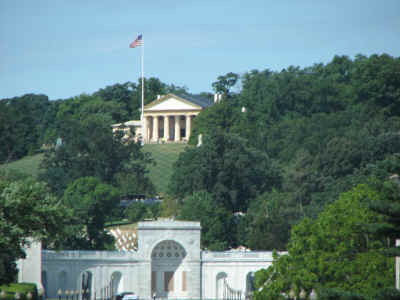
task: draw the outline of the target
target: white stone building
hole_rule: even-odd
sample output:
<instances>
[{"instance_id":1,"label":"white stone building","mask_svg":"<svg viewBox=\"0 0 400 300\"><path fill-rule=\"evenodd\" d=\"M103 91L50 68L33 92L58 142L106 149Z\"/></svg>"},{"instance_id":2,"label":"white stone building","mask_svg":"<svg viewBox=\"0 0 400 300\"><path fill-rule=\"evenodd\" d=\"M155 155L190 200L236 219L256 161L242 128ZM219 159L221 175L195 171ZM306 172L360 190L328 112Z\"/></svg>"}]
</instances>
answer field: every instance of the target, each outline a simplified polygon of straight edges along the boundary
<instances>
[{"instance_id":1,"label":"white stone building","mask_svg":"<svg viewBox=\"0 0 400 300\"><path fill-rule=\"evenodd\" d=\"M101 251L42 251L41 260L41 279L48 298L57 298L57 290L78 290L84 287L90 289L90 299L100 298L104 292L106 287L111 287L114 293L126 291L133 291L142 299L158 298L191 299L219 299L226 298L228 292L235 293L243 299L252 292L252 281L255 272L272 264L272 252L240 251L229 251L221 252L201 251L200 246L201 227L199 222L192 222L165 220L138 222L138 250L133 252Z\"/></svg>"},{"instance_id":2,"label":"white stone building","mask_svg":"<svg viewBox=\"0 0 400 300\"><path fill-rule=\"evenodd\" d=\"M144 139L144 143L175 142L184 142L189 140L192 128L193 119L205 108L210 106L214 103L205 99L188 95L182 95L169 94L165 95L159 95L156 100L144 106L144 121L129 121L122 123L111 125L114 131L118 130L122 124L126 133L125 138L129 138L128 129L131 129L134 133L136 138ZM220 100L219 94L214 101Z\"/></svg>"}]
</instances>

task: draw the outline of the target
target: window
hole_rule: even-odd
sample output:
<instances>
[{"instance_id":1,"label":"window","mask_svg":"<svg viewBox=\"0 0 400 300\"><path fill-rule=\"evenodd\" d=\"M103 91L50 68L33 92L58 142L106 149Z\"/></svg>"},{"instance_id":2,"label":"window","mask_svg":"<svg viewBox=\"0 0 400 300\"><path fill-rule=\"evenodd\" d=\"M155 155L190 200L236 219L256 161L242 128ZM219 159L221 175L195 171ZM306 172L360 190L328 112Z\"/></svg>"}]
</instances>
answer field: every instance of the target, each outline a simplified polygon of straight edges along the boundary
<instances>
[{"instance_id":1,"label":"window","mask_svg":"<svg viewBox=\"0 0 400 300\"><path fill-rule=\"evenodd\" d=\"M183 271L182 274L182 291L187 291L187 283L186 285L187 276L186 271Z\"/></svg>"},{"instance_id":2,"label":"window","mask_svg":"<svg viewBox=\"0 0 400 300\"><path fill-rule=\"evenodd\" d=\"M152 273L152 279L151 284L152 292L153 294L156 290L156 285L157 287L156 282L156 273L154 270Z\"/></svg>"},{"instance_id":3,"label":"window","mask_svg":"<svg viewBox=\"0 0 400 300\"><path fill-rule=\"evenodd\" d=\"M164 275L164 290L169 292L174 290L174 272L165 272Z\"/></svg>"}]
</instances>

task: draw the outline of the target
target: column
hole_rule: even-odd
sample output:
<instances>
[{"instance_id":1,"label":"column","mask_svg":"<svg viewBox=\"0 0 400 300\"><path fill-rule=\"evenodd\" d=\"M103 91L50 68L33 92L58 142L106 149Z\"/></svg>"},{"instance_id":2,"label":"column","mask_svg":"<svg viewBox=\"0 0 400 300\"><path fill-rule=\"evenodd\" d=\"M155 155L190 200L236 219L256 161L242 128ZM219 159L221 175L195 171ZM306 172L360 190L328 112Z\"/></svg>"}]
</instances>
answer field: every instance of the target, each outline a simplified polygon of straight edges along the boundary
<instances>
[{"instance_id":1,"label":"column","mask_svg":"<svg viewBox=\"0 0 400 300\"><path fill-rule=\"evenodd\" d=\"M164 117L164 140L167 141L168 141L170 137L169 136L169 116L167 115L165 116Z\"/></svg>"},{"instance_id":2,"label":"column","mask_svg":"<svg viewBox=\"0 0 400 300\"><path fill-rule=\"evenodd\" d=\"M147 117L145 118L146 124L146 131L145 135L146 137L146 142L150 142L151 134L151 129L152 121L151 117Z\"/></svg>"},{"instance_id":3,"label":"column","mask_svg":"<svg viewBox=\"0 0 400 300\"><path fill-rule=\"evenodd\" d=\"M175 142L179 142L181 138L180 135L180 117L181 116L177 115L173 118L175 118Z\"/></svg>"},{"instance_id":4,"label":"column","mask_svg":"<svg viewBox=\"0 0 400 300\"><path fill-rule=\"evenodd\" d=\"M157 142L158 140L158 116L153 116L153 141Z\"/></svg>"},{"instance_id":5,"label":"column","mask_svg":"<svg viewBox=\"0 0 400 300\"><path fill-rule=\"evenodd\" d=\"M191 115L186 115L186 139L189 140L191 132L191 119L192 119Z\"/></svg>"}]
</instances>

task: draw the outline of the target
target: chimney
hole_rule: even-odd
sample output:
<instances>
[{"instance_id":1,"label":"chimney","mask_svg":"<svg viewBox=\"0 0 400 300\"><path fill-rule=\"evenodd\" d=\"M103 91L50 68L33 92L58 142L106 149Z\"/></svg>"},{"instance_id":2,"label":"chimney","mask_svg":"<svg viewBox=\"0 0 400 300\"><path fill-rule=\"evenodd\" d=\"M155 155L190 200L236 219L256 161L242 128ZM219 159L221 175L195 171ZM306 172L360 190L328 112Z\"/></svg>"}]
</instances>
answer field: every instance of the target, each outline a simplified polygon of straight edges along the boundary
<instances>
[{"instance_id":1,"label":"chimney","mask_svg":"<svg viewBox=\"0 0 400 300\"><path fill-rule=\"evenodd\" d=\"M214 96L214 103L217 103L221 101L222 99L222 94L218 93L215 93Z\"/></svg>"}]
</instances>

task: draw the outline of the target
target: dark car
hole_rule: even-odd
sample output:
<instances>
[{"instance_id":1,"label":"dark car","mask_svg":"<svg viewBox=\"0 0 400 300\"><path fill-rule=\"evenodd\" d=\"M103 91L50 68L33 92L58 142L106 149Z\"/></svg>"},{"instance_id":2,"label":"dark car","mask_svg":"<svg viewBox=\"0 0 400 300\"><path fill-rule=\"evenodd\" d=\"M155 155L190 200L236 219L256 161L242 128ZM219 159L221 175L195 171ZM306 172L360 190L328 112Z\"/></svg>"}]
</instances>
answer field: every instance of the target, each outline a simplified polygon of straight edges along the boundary
<instances>
[{"instance_id":1,"label":"dark car","mask_svg":"<svg viewBox=\"0 0 400 300\"><path fill-rule=\"evenodd\" d=\"M124 296L129 295L135 295L135 293L133 292L124 292L117 294L115 299L118 300L122 300Z\"/></svg>"}]
</instances>

